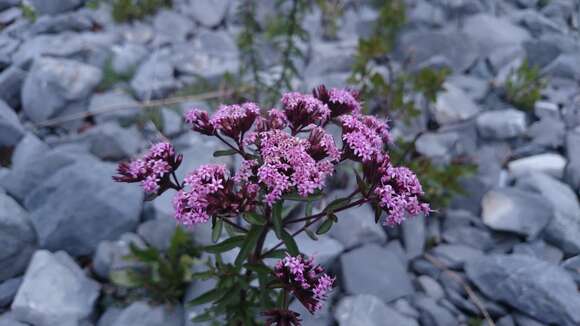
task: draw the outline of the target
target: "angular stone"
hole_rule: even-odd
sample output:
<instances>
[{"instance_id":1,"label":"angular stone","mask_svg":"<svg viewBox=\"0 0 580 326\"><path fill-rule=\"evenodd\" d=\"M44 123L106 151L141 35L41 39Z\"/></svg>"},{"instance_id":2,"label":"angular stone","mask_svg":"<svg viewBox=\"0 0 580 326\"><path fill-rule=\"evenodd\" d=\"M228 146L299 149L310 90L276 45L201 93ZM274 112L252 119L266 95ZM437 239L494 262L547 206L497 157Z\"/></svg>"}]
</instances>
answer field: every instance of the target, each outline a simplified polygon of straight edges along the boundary
<instances>
[{"instance_id":1,"label":"angular stone","mask_svg":"<svg viewBox=\"0 0 580 326\"><path fill-rule=\"evenodd\" d=\"M171 306L165 305L154 306L143 301L138 301L133 303L123 310L118 317L113 323L112 326L156 326L160 325L169 326L182 326L184 323L184 315L182 305Z\"/></svg>"},{"instance_id":2,"label":"angular stone","mask_svg":"<svg viewBox=\"0 0 580 326\"><path fill-rule=\"evenodd\" d=\"M433 255L440 259L447 267L455 269L457 268L461 268L465 263L471 259L481 256L483 253L479 250L472 247L462 245L440 244L430 251Z\"/></svg>"},{"instance_id":3,"label":"angular stone","mask_svg":"<svg viewBox=\"0 0 580 326\"><path fill-rule=\"evenodd\" d=\"M214 27L220 23L225 17L229 9L230 5L230 0L210 0L206 1L189 1L189 7L186 12L193 17L197 22L206 27Z\"/></svg>"},{"instance_id":4,"label":"angular stone","mask_svg":"<svg viewBox=\"0 0 580 326\"><path fill-rule=\"evenodd\" d=\"M484 223L494 230L512 232L526 236L530 239L536 238L553 217L554 213L551 203L540 195L512 188L513 189L498 189L490 191L485 195L482 201L482 218Z\"/></svg>"},{"instance_id":5,"label":"angular stone","mask_svg":"<svg viewBox=\"0 0 580 326\"><path fill-rule=\"evenodd\" d=\"M12 65L0 73L0 99L4 100L8 105L15 108L20 106L20 92L26 76L26 72L22 69L16 65Z\"/></svg>"},{"instance_id":6,"label":"angular stone","mask_svg":"<svg viewBox=\"0 0 580 326\"><path fill-rule=\"evenodd\" d=\"M111 122L100 124L90 130L87 135L89 144L90 152L96 156L104 160L110 160L115 161L129 158L137 154L141 147L142 143L142 138L140 133L136 126L133 126L129 128L123 128L117 122Z\"/></svg>"},{"instance_id":7,"label":"angular stone","mask_svg":"<svg viewBox=\"0 0 580 326\"><path fill-rule=\"evenodd\" d=\"M68 11L80 6L83 2L83 0L29 0L31 5L33 6L36 12L40 15L52 15Z\"/></svg>"},{"instance_id":8,"label":"angular stone","mask_svg":"<svg viewBox=\"0 0 580 326\"><path fill-rule=\"evenodd\" d=\"M431 132L427 132L420 135L415 144L417 152L433 160L448 163L454 155L458 152L458 145L460 136L458 133L450 132L440 133Z\"/></svg>"},{"instance_id":9,"label":"angular stone","mask_svg":"<svg viewBox=\"0 0 580 326\"><path fill-rule=\"evenodd\" d=\"M157 45L157 46L169 43L174 43L185 42L188 36L194 32L194 24L191 20L176 12L171 10L162 10L157 13L154 19L153 24L156 35L153 44Z\"/></svg>"},{"instance_id":10,"label":"angular stone","mask_svg":"<svg viewBox=\"0 0 580 326\"><path fill-rule=\"evenodd\" d=\"M35 60L34 64L24 83L22 91L22 100L23 110L26 116L36 123L55 117L60 113L64 111L71 102L79 101L85 99L91 92L101 79L102 75L101 71L97 68L89 65L66 59L58 59L42 57Z\"/></svg>"},{"instance_id":11,"label":"angular stone","mask_svg":"<svg viewBox=\"0 0 580 326\"><path fill-rule=\"evenodd\" d=\"M457 325L458 323L457 319L448 310L444 308L440 305L432 298L425 296L417 296L413 301L414 305L420 310L421 314L420 321L422 325L434 325L438 326Z\"/></svg>"},{"instance_id":12,"label":"angular stone","mask_svg":"<svg viewBox=\"0 0 580 326\"><path fill-rule=\"evenodd\" d=\"M566 131L565 124L559 118L545 117L539 121L531 125L527 133L532 139L533 143L544 147L551 148L558 148L563 146Z\"/></svg>"},{"instance_id":13,"label":"angular stone","mask_svg":"<svg viewBox=\"0 0 580 326\"><path fill-rule=\"evenodd\" d=\"M313 240L304 233L302 233L295 238L302 253L309 257L316 257L316 262L324 266L330 266L335 260L344 250L344 246L339 241L327 236L320 236L318 240Z\"/></svg>"},{"instance_id":14,"label":"angular stone","mask_svg":"<svg viewBox=\"0 0 580 326\"><path fill-rule=\"evenodd\" d=\"M18 320L40 326L67 325L77 325L88 321L98 297L100 287L98 283L88 278L70 256L63 252L58 252L54 254L44 250L39 250L34 255L25 275L21 286L11 307L14 314Z\"/></svg>"},{"instance_id":15,"label":"angular stone","mask_svg":"<svg viewBox=\"0 0 580 326\"><path fill-rule=\"evenodd\" d=\"M477 104L460 88L447 82L443 85L445 90L438 96L435 105L431 106L436 121L441 125L450 124L466 120L476 115L480 110Z\"/></svg>"},{"instance_id":16,"label":"angular stone","mask_svg":"<svg viewBox=\"0 0 580 326\"><path fill-rule=\"evenodd\" d=\"M143 223L138 227L137 232L148 244L160 250L166 250L169 248L171 240L178 226L174 219L166 218L160 218L147 221Z\"/></svg>"},{"instance_id":17,"label":"angular stone","mask_svg":"<svg viewBox=\"0 0 580 326\"><path fill-rule=\"evenodd\" d=\"M140 66L137 70L135 75L131 81L130 85L135 92L137 97L142 100L146 100L162 98L166 96L173 91L177 89L178 83L174 76L174 66L165 58L165 53L159 52L155 52L144 62Z\"/></svg>"},{"instance_id":18,"label":"angular stone","mask_svg":"<svg viewBox=\"0 0 580 326\"><path fill-rule=\"evenodd\" d=\"M0 193L0 266L3 266L0 270L0 282L18 275L24 271L30 259L36 248L37 240L35 231L29 219L29 214L12 198L8 194Z\"/></svg>"},{"instance_id":19,"label":"angular stone","mask_svg":"<svg viewBox=\"0 0 580 326\"><path fill-rule=\"evenodd\" d=\"M370 244L346 253L341 256L341 264L342 272L341 276L345 291L351 294L368 294L375 295L385 302L389 302L401 297L412 294L414 290L404 265L396 254L375 244Z\"/></svg>"},{"instance_id":20,"label":"angular stone","mask_svg":"<svg viewBox=\"0 0 580 326\"><path fill-rule=\"evenodd\" d=\"M494 241L489 231L487 230L469 226L459 226L457 227L449 228L444 231L442 236L445 241L452 244L460 244L469 246L480 250L485 251L493 247Z\"/></svg>"},{"instance_id":21,"label":"angular stone","mask_svg":"<svg viewBox=\"0 0 580 326\"><path fill-rule=\"evenodd\" d=\"M443 298L445 295L444 289L437 281L430 277L425 275L422 275L417 278L417 282L419 283L421 289L429 296L437 300Z\"/></svg>"},{"instance_id":22,"label":"angular stone","mask_svg":"<svg viewBox=\"0 0 580 326\"><path fill-rule=\"evenodd\" d=\"M539 173L534 173L519 178L517 182L517 186L524 189L529 189L538 193L553 205L554 211L554 216L544 231L544 238L548 241L554 244L568 254L576 254L580 253L580 222L580 205L578 202L577 196L569 186L547 175Z\"/></svg>"},{"instance_id":23,"label":"angular stone","mask_svg":"<svg viewBox=\"0 0 580 326\"><path fill-rule=\"evenodd\" d=\"M10 305L14 298L22 282L22 277L15 278L9 279L8 280L0 282L0 307L4 307ZM2 325L1 321L0 325Z\"/></svg>"},{"instance_id":24,"label":"angular stone","mask_svg":"<svg viewBox=\"0 0 580 326\"><path fill-rule=\"evenodd\" d=\"M357 207L337 213L338 221L330 230L329 235L340 242L347 249L369 243L375 243L382 244L386 242L387 236L381 226L374 221L374 214L370 206L365 205Z\"/></svg>"},{"instance_id":25,"label":"angular stone","mask_svg":"<svg viewBox=\"0 0 580 326\"><path fill-rule=\"evenodd\" d=\"M558 153L543 153L514 160L508 163L508 169L511 175L515 177L518 177L526 175L530 173L535 173L539 172L547 174L560 179L563 175L566 164L566 159Z\"/></svg>"},{"instance_id":26,"label":"angular stone","mask_svg":"<svg viewBox=\"0 0 580 326\"><path fill-rule=\"evenodd\" d=\"M561 325L577 325L580 321L580 298L575 284L569 274L560 267L554 265L533 257L517 255L491 255L474 259L466 264L465 269L470 280L489 298L503 302L543 322Z\"/></svg>"},{"instance_id":27,"label":"angular stone","mask_svg":"<svg viewBox=\"0 0 580 326\"><path fill-rule=\"evenodd\" d=\"M352 296L348 296L340 300L335 310L334 316L340 326L362 325L369 326L383 326L387 320L394 325L409 326L418 325L417 321L398 312L387 305L376 296L364 294Z\"/></svg>"},{"instance_id":28,"label":"angular stone","mask_svg":"<svg viewBox=\"0 0 580 326\"><path fill-rule=\"evenodd\" d=\"M126 233L121 236L119 240L111 241L103 241L98 245L93 258L93 270L98 276L104 279L109 279L110 272L125 269L132 267L140 266L140 263L133 261L127 260L126 256L130 255L130 245L132 244L139 248L144 248L145 245L142 239L138 236L132 233Z\"/></svg>"},{"instance_id":29,"label":"angular stone","mask_svg":"<svg viewBox=\"0 0 580 326\"><path fill-rule=\"evenodd\" d=\"M128 124L134 122L140 113L139 103L134 98L127 94L116 91L112 91L110 92L95 94L91 97L88 110L94 117L96 121L100 123L107 121L114 120L124 124ZM114 108L121 108L123 109L111 110Z\"/></svg>"},{"instance_id":30,"label":"angular stone","mask_svg":"<svg viewBox=\"0 0 580 326\"><path fill-rule=\"evenodd\" d=\"M117 239L122 233L133 230L137 225L141 213L143 196L142 191L137 187L133 187L123 184L111 182L111 176L115 174L115 165L101 162L93 159L82 159L61 169L47 179L28 195L25 201L25 205L31 212L31 219L38 233L40 245L45 248L52 250L65 250L73 255L85 255L93 252L100 241Z\"/></svg>"},{"instance_id":31,"label":"angular stone","mask_svg":"<svg viewBox=\"0 0 580 326\"><path fill-rule=\"evenodd\" d=\"M418 216L413 218L407 219L403 222L402 227L402 238L405 249L406 254L408 259L412 259L418 257L424 252L426 243L426 234L425 217L421 216Z\"/></svg>"},{"instance_id":32,"label":"angular stone","mask_svg":"<svg viewBox=\"0 0 580 326\"><path fill-rule=\"evenodd\" d=\"M493 50L503 46L511 46L521 44L530 38L530 34L524 29L513 24L508 19L496 17L488 14L478 14L468 17L465 21L463 27L463 32L467 34L468 38L476 42L484 55L489 53Z\"/></svg>"},{"instance_id":33,"label":"angular stone","mask_svg":"<svg viewBox=\"0 0 580 326\"><path fill-rule=\"evenodd\" d=\"M145 58L148 53L147 48L143 45L128 43L126 43L121 45L117 45L112 48L112 57L111 62L112 68L116 73L121 74L129 74L135 71L141 61Z\"/></svg>"},{"instance_id":34,"label":"angular stone","mask_svg":"<svg viewBox=\"0 0 580 326\"><path fill-rule=\"evenodd\" d=\"M515 244L513 251L513 254L526 255L532 256L554 264L559 264L564 256L563 252L559 249L555 247L551 246L540 240L539 240L528 243Z\"/></svg>"},{"instance_id":35,"label":"angular stone","mask_svg":"<svg viewBox=\"0 0 580 326\"><path fill-rule=\"evenodd\" d=\"M566 155L568 162L568 164L565 169L565 176L564 180L572 187L577 190L580 190L580 128L570 131L566 135Z\"/></svg>"},{"instance_id":36,"label":"angular stone","mask_svg":"<svg viewBox=\"0 0 580 326\"><path fill-rule=\"evenodd\" d=\"M93 28L94 22L89 13L76 11L78 12L67 13L54 16L42 16L38 18L30 29L30 33L35 35L39 34L60 33L70 31L89 31Z\"/></svg>"},{"instance_id":37,"label":"angular stone","mask_svg":"<svg viewBox=\"0 0 580 326\"><path fill-rule=\"evenodd\" d=\"M482 113L477 117L476 121L479 133L481 137L495 140L500 139L506 139L516 137L521 135L526 131L527 125L525 113L515 109L503 110L487 111Z\"/></svg>"},{"instance_id":38,"label":"angular stone","mask_svg":"<svg viewBox=\"0 0 580 326\"><path fill-rule=\"evenodd\" d=\"M551 76L557 77L566 78L578 81L580 80L580 59L574 52L569 54L562 54L557 57L554 61L543 69L543 72Z\"/></svg>"},{"instance_id":39,"label":"angular stone","mask_svg":"<svg viewBox=\"0 0 580 326\"><path fill-rule=\"evenodd\" d=\"M4 101L0 99L0 147L7 146L14 146L21 140L25 133L24 129L18 118L16 114Z\"/></svg>"},{"instance_id":40,"label":"angular stone","mask_svg":"<svg viewBox=\"0 0 580 326\"><path fill-rule=\"evenodd\" d=\"M534 105L534 112L536 116L542 119L547 118L559 119L560 117L560 110L557 104L547 101L537 101Z\"/></svg>"}]
</instances>

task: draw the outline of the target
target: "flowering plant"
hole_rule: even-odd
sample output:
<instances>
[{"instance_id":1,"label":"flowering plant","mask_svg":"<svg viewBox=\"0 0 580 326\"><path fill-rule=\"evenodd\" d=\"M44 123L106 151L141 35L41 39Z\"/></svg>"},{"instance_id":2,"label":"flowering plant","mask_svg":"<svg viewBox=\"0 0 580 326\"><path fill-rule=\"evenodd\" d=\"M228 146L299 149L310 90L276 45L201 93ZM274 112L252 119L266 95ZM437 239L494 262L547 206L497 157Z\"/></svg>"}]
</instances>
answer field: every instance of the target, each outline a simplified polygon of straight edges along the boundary
<instances>
[{"instance_id":1,"label":"flowering plant","mask_svg":"<svg viewBox=\"0 0 580 326\"><path fill-rule=\"evenodd\" d=\"M211 117L206 111L194 109L186 113L185 118L195 132L218 138L228 149L217 152L213 155L237 155L242 159L239 168L234 174L223 164L203 164L180 181L174 172L179 168L182 158L169 143L156 144L142 159L120 164L115 180L121 182L138 182L152 198L172 189L176 191L173 201L176 222L192 228L201 223L212 223L214 244L203 249L216 255L215 263L208 262L208 271L200 273L199 277L214 277L219 280L216 287L193 300L194 304L213 302L213 314L224 314L228 323L254 325L258 315L266 325L300 325L300 314L289 310L289 300L292 295L311 313L317 312L335 284L335 278L327 274L322 266L315 264L313 258L301 254L294 237L303 232L313 235L326 233L338 220L335 213L360 205L370 204L374 209L376 222L383 220L384 225L397 225L404 221L404 217L430 213L429 205L422 201L423 190L415 174L409 168L393 165L388 150L391 139L387 123L375 117L363 114L357 91L320 87L310 95L293 92L283 95L280 109L262 110L254 103L221 106ZM339 165L348 161L353 162L356 185L348 196L336 199L325 205L325 183ZM306 203L297 207L304 210L304 216L296 217L284 214L291 202ZM226 265L219 254L236 249L238 253L234 261ZM272 232L280 241L275 245L265 249L266 237ZM224 225L228 231L228 237L220 242ZM199 318L211 318L211 310ZM272 258L279 260L274 265L267 262ZM332 134L333 130L341 133L339 138ZM320 209L313 213L316 203Z\"/></svg>"}]
</instances>

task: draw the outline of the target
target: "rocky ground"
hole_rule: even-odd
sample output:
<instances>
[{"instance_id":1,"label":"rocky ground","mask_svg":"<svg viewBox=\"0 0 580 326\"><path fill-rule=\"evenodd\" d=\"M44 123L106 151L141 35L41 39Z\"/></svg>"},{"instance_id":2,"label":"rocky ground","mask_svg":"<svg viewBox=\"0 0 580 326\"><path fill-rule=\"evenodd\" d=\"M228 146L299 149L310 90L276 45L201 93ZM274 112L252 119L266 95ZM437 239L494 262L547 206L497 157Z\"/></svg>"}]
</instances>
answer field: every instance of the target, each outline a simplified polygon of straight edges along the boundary
<instances>
[{"instance_id":1,"label":"rocky ground","mask_svg":"<svg viewBox=\"0 0 580 326\"><path fill-rule=\"evenodd\" d=\"M306 254L315 254L338 274L339 284L329 308L315 318L302 311L306 325L480 325L484 312L499 325L580 325L580 205L577 197L580 186L580 3L575 0L408 0L409 23L400 36L397 51L401 58L413 53L412 68L445 66L454 71L436 102L423 116L438 123L438 129L423 134L417 142L421 154L444 161L463 154L477 159L478 173L464 182L469 195L455 198L449 209L434 217L410 219L400 228L386 230L372 222L370 208L363 207L344 213L330 235L316 243L305 236L298 241ZM95 10L82 7L84 0L29 0L39 15L34 23L24 17L18 0L0 0L0 145L5 167L0 167L0 325L100 325L183 325L200 310L180 307L157 307L140 300L126 307L96 307L111 268L119 268L130 241L163 247L173 230L169 197L145 205L140 189L110 181L117 161L136 155L150 143L155 127L139 120L138 101L162 98L195 81L196 75L215 81L227 71L236 72L240 65L235 39L240 28L233 0L194 1L178 0L175 7L133 24L114 24L107 5ZM355 1L359 6L349 8L339 20L338 41L322 40L319 10L308 14L305 25L312 35L298 85L305 90L322 82L334 86L345 86L359 37L364 36L378 13L361 1ZM533 111L522 111L503 101L499 91L510 71L525 59L538 66L549 81ZM184 171L213 160L216 143L186 131L177 113L198 102L160 110L165 122L162 130L185 155ZM129 77L113 90L101 86L111 72ZM187 297L193 297L212 287L211 283L193 282ZM208 243L208 231L202 228L193 233L198 243ZM259 6L259 17L273 13L269 0ZM62 119L87 113L94 113L89 119ZM102 111L118 104L134 109ZM276 52L266 47L264 55ZM274 54L270 66L278 64ZM43 127L58 118L51 128Z\"/></svg>"}]
</instances>

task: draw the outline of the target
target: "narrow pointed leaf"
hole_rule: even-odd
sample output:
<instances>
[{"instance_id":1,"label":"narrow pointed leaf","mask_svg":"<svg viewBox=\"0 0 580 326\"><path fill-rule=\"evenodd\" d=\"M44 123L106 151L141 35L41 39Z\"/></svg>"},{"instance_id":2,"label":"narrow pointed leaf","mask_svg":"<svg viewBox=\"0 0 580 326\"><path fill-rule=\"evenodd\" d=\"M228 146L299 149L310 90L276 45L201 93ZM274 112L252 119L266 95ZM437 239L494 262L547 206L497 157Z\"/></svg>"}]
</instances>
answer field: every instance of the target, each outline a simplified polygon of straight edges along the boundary
<instances>
[{"instance_id":1,"label":"narrow pointed leaf","mask_svg":"<svg viewBox=\"0 0 580 326\"><path fill-rule=\"evenodd\" d=\"M217 244L209 246L204 247L203 250L210 253L221 253L226 252L234 248L239 247L243 244L245 240L245 236L236 236L225 240Z\"/></svg>"},{"instance_id":2,"label":"narrow pointed leaf","mask_svg":"<svg viewBox=\"0 0 580 326\"><path fill-rule=\"evenodd\" d=\"M300 254L300 252L296 243L293 237L285 230L283 230L281 234L282 238L282 240L284 243L288 251L292 256L296 256Z\"/></svg>"},{"instance_id":3,"label":"narrow pointed leaf","mask_svg":"<svg viewBox=\"0 0 580 326\"><path fill-rule=\"evenodd\" d=\"M218 241L221 235L223 228L223 222L221 219L217 219L213 227L212 232L212 240L214 243Z\"/></svg>"},{"instance_id":4,"label":"narrow pointed leaf","mask_svg":"<svg viewBox=\"0 0 580 326\"><path fill-rule=\"evenodd\" d=\"M326 233L329 231L333 224L334 223L332 219L328 218L322 223L321 223L316 232L316 234L321 235Z\"/></svg>"},{"instance_id":5,"label":"narrow pointed leaf","mask_svg":"<svg viewBox=\"0 0 580 326\"><path fill-rule=\"evenodd\" d=\"M228 156L234 155L238 152L237 151L232 149L227 149L229 150L218 150L213 153L213 157L217 157Z\"/></svg>"}]
</instances>

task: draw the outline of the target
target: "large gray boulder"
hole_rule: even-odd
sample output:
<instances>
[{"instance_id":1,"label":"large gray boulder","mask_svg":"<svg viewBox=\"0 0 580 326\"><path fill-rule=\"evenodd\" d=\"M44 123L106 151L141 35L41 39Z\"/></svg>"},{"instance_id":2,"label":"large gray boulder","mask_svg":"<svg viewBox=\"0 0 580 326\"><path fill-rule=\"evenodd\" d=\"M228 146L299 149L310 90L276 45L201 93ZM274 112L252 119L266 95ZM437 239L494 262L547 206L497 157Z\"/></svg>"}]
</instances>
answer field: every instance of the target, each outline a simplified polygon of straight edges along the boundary
<instances>
[{"instance_id":1,"label":"large gray boulder","mask_svg":"<svg viewBox=\"0 0 580 326\"><path fill-rule=\"evenodd\" d=\"M486 225L494 230L512 232L526 236L530 239L536 238L538 235L550 221L554 215L552 204L545 198L537 194L512 188L507 189L497 189L489 191L482 200L482 217L483 221Z\"/></svg>"},{"instance_id":2,"label":"large gray boulder","mask_svg":"<svg viewBox=\"0 0 580 326\"><path fill-rule=\"evenodd\" d=\"M338 219L338 223L334 224L329 233L331 237L337 240L347 249L369 243L375 243L382 244L386 243L387 237L386 233L379 224L375 223L374 218L374 213L369 205L364 205L337 213Z\"/></svg>"},{"instance_id":3,"label":"large gray boulder","mask_svg":"<svg viewBox=\"0 0 580 326\"><path fill-rule=\"evenodd\" d=\"M26 72L21 68L15 65L12 65L0 73L0 99L4 100L9 106L14 107L20 107L20 92L26 76Z\"/></svg>"},{"instance_id":4,"label":"large gray boulder","mask_svg":"<svg viewBox=\"0 0 580 326\"><path fill-rule=\"evenodd\" d=\"M491 255L481 257L468 262L465 267L468 278L489 298L503 302L534 318L546 323L562 325L580 325L580 295L570 275L560 267L533 257L518 255Z\"/></svg>"},{"instance_id":5,"label":"large gray boulder","mask_svg":"<svg viewBox=\"0 0 580 326\"><path fill-rule=\"evenodd\" d=\"M438 96L435 105L431 105L431 110L434 117L437 122L442 125L452 124L455 123L470 119L478 113L481 109L462 89L448 82L444 83L444 90Z\"/></svg>"},{"instance_id":6,"label":"large gray boulder","mask_svg":"<svg viewBox=\"0 0 580 326\"><path fill-rule=\"evenodd\" d=\"M214 0L200 1L190 0L186 12L190 15L200 24L206 27L214 27L220 23L225 17L229 9L230 5L230 0Z\"/></svg>"},{"instance_id":7,"label":"large gray boulder","mask_svg":"<svg viewBox=\"0 0 580 326\"><path fill-rule=\"evenodd\" d=\"M82 103L100 81L103 73L96 67L71 60L41 57L35 60L31 70L24 83L21 95L23 110L26 116L34 122L37 123L57 116L69 107L82 106Z\"/></svg>"},{"instance_id":8,"label":"large gray boulder","mask_svg":"<svg viewBox=\"0 0 580 326\"><path fill-rule=\"evenodd\" d=\"M384 326L387 319L391 325L409 326L418 326L417 321L400 313L396 310L388 306L376 296L365 294L349 296L342 299L338 304L334 312L334 316L340 326Z\"/></svg>"},{"instance_id":9,"label":"large gray boulder","mask_svg":"<svg viewBox=\"0 0 580 326\"><path fill-rule=\"evenodd\" d=\"M0 98L0 147L7 146L13 146L17 144L23 137L25 133L24 129L18 118L15 112Z\"/></svg>"},{"instance_id":10,"label":"large gray boulder","mask_svg":"<svg viewBox=\"0 0 580 326\"><path fill-rule=\"evenodd\" d=\"M23 272L36 248L36 233L29 219L29 214L12 198L8 195L0 192L0 267L0 282L13 277Z\"/></svg>"},{"instance_id":11,"label":"large gray boulder","mask_svg":"<svg viewBox=\"0 0 580 326\"><path fill-rule=\"evenodd\" d=\"M476 122L479 133L481 137L494 140L511 138L519 136L525 133L527 126L525 113L515 109L509 109L505 110L497 110L484 112L477 117Z\"/></svg>"},{"instance_id":12,"label":"large gray boulder","mask_svg":"<svg viewBox=\"0 0 580 326\"><path fill-rule=\"evenodd\" d=\"M342 272L341 276L345 291L350 294L370 294L378 297L385 302L389 302L399 298L412 294L414 291L411 281L407 273L405 264L398 255L391 250L379 246L375 244L370 244L346 253L342 255L340 259Z\"/></svg>"},{"instance_id":13,"label":"large gray boulder","mask_svg":"<svg viewBox=\"0 0 580 326\"><path fill-rule=\"evenodd\" d=\"M115 174L115 165L101 162L93 159L81 159L63 168L48 178L26 197L25 206L31 211L31 219L38 233L40 245L44 248L52 250L65 250L73 255L84 255L92 253L100 241L117 239L122 233L133 230L137 227L142 208L143 195L141 190L135 186L113 182L110 177Z\"/></svg>"},{"instance_id":14,"label":"large gray boulder","mask_svg":"<svg viewBox=\"0 0 580 326\"><path fill-rule=\"evenodd\" d=\"M34 7L35 11L40 15L53 15L65 12L74 9L82 4L85 0L29 0L30 4Z\"/></svg>"},{"instance_id":15,"label":"large gray boulder","mask_svg":"<svg viewBox=\"0 0 580 326\"><path fill-rule=\"evenodd\" d=\"M467 34L468 38L476 42L483 55L489 54L492 51L500 47L507 46L512 46L521 44L531 38L530 34L524 29L512 23L506 19L493 16L486 14L478 14L468 17L465 21L463 27L463 32Z\"/></svg>"},{"instance_id":16,"label":"large gray boulder","mask_svg":"<svg viewBox=\"0 0 580 326\"><path fill-rule=\"evenodd\" d=\"M131 87L134 91L137 97L142 100L146 100L162 98L178 88L178 82L174 77L174 66L167 59L167 53L160 51L156 51L147 60L140 65L130 83Z\"/></svg>"},{"instance_id":17,"label":"large gray boulder","mask_svg":"<svg viewBox=\"0 0 580 326\"><path fill-rule=\"evenodd\" d=\"M117 318L112 324L112 326L156 326L160 325L167 326L182 326L184 323L184 314L182 306L154 306L142 301L138 301L133 303L123 310Z\"/></svg>"},{"instance_id":18,"label":"large gray boulder","mask_svg":"<svg viewBox=\"0 0 580 326\"><path fill-rule=\"evenodd\" d=\"M30 265L27 270L22 284L11 307L17 320L39 326L51 326L58 325L73 326L87 322L92 313L99 294L100 287L98 283L88 278L72 258L63 252L52 253L44 250L39 250L34 255Z\"/></svg>"}]
</instances>

